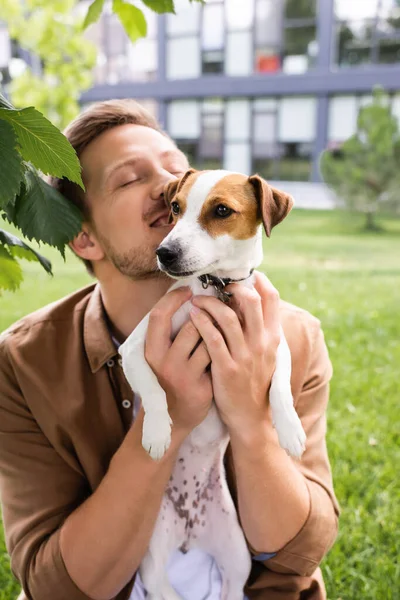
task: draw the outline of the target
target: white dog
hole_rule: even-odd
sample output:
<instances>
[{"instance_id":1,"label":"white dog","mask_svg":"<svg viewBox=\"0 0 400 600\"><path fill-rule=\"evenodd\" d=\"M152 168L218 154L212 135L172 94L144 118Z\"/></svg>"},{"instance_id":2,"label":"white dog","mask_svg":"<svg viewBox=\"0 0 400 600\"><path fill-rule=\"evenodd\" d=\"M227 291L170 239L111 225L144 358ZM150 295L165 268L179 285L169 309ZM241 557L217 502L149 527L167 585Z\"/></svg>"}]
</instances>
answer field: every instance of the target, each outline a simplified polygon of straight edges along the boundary
<instances>
[{"instance_id":1,"label":"white dog","mask_svg":"<svg viewBox=\"0 0 400 600\"><path fill-rule=\"evenodd\" d=\"M225 285L236 280L252 288L252 272L262 261L262 225L267 235L287 215L293 205L292 197L271 187L257 175L251 177L222 170L198 172L191 169L180 179L167 184L165 198L171 209L175 226L156 251L159 268L178 281L168 291L185 285L190 287L194 295L214 295L227 302L229 296L224 290ZM251 561L247 546L226 481L223 460L230 437L213 404L205 420L196 427L181 446L174 470L164 495L160 511L147 553L140 567L141 578L151 600L176 600L180 598L168 581L165 570L170 555L177 549L184 551L197 547L213 556L222 572L222 600L243 600L243 588L250 573ZM171 425L165 393L144 357L145 340L148 323L148 314L119 349L125 374L133 390L140 395L145 412L142 445L155 460L161 458L169 447L171 438ZM293 404L290 382L292 356L281 328L281 340L277 351L275 372L272 378L269 395L272 417L281 446L294 457L300 457L305 448L305 434ZM188 319L192 305L189 300L175 314L172 320L173 337Z\"/></svg>"}]
</instances>

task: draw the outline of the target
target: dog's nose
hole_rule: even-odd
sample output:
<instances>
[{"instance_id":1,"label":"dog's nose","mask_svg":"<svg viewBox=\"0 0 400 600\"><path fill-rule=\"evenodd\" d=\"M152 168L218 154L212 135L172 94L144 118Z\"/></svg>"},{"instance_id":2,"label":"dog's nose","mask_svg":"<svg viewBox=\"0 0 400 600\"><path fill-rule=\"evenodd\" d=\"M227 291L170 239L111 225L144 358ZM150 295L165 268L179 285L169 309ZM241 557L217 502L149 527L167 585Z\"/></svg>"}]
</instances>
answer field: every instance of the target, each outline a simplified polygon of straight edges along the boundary
<instances>
[{"instance_id":1,"label":"dog's nose","mask_svg":"<svg viewBox=\"0 0 400 600\"><path fill-rule=\"evenodd\" d=\"M175 262L178 257L178 251L174 250L169 249L171 248L165 247L160 247L156 250L156 254L163 265L168 266Z\"/></svg>"}]
</instances>

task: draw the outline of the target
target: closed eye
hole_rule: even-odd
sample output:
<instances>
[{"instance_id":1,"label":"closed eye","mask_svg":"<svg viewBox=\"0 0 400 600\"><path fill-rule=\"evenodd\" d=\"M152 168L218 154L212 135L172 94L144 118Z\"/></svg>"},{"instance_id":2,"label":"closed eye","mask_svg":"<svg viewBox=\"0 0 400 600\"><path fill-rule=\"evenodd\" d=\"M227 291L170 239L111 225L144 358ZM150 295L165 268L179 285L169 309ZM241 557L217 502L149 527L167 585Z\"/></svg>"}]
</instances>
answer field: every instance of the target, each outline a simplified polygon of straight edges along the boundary
<instances>
[{"instance_id":1,"label":"closed eye","mask_svg":"<svg viewBox=\"0 0 400 600\"><path fill-rule=\"evenodd\" d=\"M133 179L135 180L131 180L119 186L121 188L123 188L129 186L129 185L134 183L138 181L138 179Z\"/></svg>"}]
</instances>

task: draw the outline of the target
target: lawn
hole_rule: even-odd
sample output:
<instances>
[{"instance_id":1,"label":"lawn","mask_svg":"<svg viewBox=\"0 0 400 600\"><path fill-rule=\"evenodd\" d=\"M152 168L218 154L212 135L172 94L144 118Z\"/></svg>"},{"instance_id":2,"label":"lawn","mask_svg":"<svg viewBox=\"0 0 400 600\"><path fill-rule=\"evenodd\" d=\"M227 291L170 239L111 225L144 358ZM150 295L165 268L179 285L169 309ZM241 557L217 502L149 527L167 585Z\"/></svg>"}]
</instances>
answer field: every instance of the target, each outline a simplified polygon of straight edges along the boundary
<instances>
[{"instance_id":1,"label":"lawn","mask_svg":"<svg viewBox=\"0 0 400 600\"><path fill-rule=\"evenodd\" d=\"M321 319L334 368L328 417L328 445L334 476L335 487L342 510L338 540L322 566L330 600L394 600L400 597L399 529L400 519L400 482L397 469L400 462L399 410L400 388L398 369L400 359L400 220L383 220L385 233L367 234L360 231L361 220L338 212L307 211L295 210L285 222L273 232L271 240L265 241L265 260L263 268L285 299L307 309ZM55 276L52 280L35 263L24 263L25 282L17 293L3 295L0 299L0 330L21 316L85 284L89 279L80 263L70 257L65 265L54 252L45 250L45 254L53 260ZM19 587L13 582L0 528L0 600L15 600Z\"/></svg>"}]
</instances>

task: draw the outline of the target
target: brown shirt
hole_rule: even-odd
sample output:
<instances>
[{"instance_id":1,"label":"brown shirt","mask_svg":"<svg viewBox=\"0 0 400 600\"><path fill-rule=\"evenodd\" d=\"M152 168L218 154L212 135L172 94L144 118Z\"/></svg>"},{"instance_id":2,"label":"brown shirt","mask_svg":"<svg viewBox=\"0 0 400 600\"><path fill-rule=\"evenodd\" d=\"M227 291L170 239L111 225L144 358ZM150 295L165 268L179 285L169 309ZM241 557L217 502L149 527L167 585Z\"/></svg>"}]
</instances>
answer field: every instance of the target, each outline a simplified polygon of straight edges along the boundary
<instances>
[{"instance_id":1,"label":"brown shirt","mask_svg":"<svg viewBox=\"0 0 400 600\"><path fill-rule=\"evenodd\" d=\"M110 461L131 425L133 394L125 378L106 323L99 287L92 285L25 317L0 336L0 489L7 548L10 555L12 572L24 588L20 598L34 600L90 600L77 587L68 574L60 552L59 537L61 525L70 513L95 491L107 471ZM306 312L282 301L281 320L292 354L292 389L297 410L307 435L307 449L297 466L306 479L311 499L311 508L306 523L294 538L270 560L254 560L250 578L245 591L250 600L273 600L324 599L325 593L318 565L334 542L337 532L338 505L334 493L325 442L328 387L332 371L319 321ZM233 497L236 498L232 458L228 448L226 460L227 475ZM117 600L128 600L134 578L117 596Z\"/></svg>"}]
</instances>

